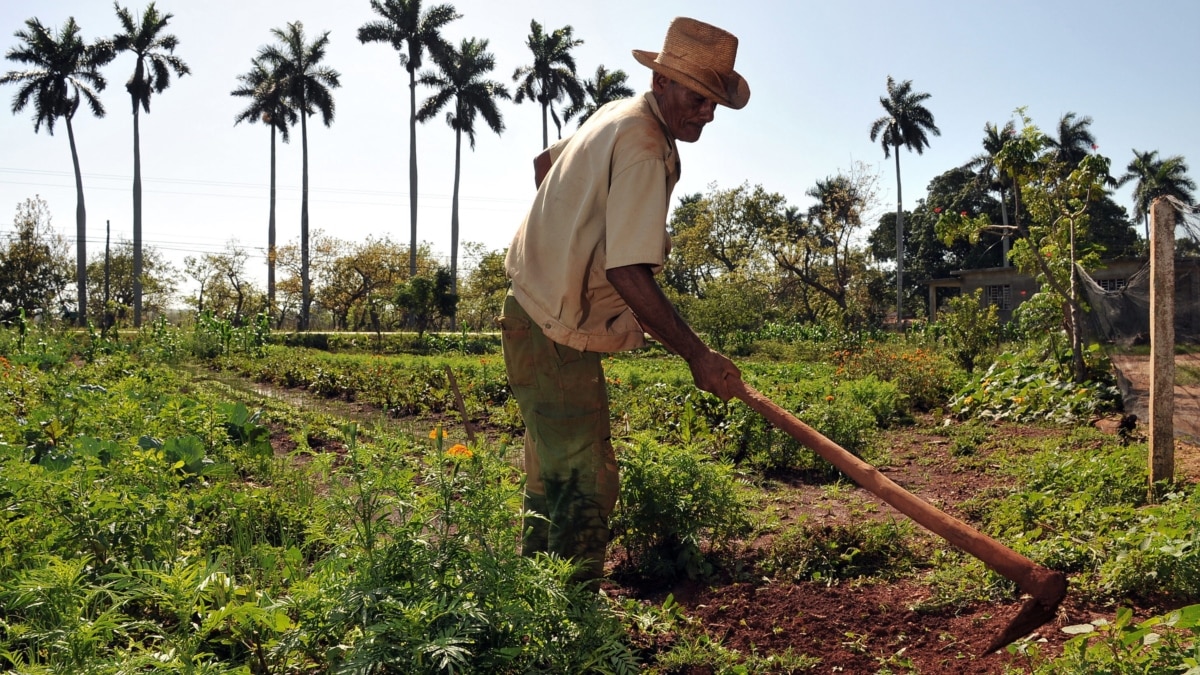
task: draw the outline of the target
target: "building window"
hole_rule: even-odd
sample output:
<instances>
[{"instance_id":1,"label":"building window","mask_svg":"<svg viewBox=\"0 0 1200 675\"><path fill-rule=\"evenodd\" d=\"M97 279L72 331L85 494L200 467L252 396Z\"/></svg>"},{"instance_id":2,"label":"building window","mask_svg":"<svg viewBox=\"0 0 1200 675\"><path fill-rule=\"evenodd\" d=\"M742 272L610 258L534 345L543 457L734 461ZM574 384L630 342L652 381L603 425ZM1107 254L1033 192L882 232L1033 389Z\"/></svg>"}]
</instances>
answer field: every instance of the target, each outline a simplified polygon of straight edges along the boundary
<instances>
[{"instance_id":1,"label":"building window","mask_svg":"<svg viewBox=\"0 0 1200 675\"><path fill-rule=\"evenodd\" d=\"M1114 292L1123 289L1127 286L1127 280L1124 278L1118 278L1114 279L1097 279L1096 282L1102 289L1108 292Z\"/></svg>"},{"instance_id":2,"label":"building window","mask_svg":"<svg viewBox=\"0 0 1200 675\"><path fill-rule=\"evenodd\" d=\"M985 286L984 293L984 300L987 305L994 305L1001 310L1012 310L1011 291L1011 286L1007 284L1003 285L991 285Z\"/></svg>"}]
</instances>

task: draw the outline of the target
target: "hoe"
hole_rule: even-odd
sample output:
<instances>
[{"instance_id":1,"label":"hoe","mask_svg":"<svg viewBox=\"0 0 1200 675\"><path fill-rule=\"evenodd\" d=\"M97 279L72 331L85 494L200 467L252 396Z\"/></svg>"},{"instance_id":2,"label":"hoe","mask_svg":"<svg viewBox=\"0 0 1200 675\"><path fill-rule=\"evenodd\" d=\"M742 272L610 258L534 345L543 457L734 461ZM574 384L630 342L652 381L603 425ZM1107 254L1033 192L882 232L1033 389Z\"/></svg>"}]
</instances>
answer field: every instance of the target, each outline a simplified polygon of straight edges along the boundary
<instances>
[{"instance_id":1,"label":"hoe","mask_svg":"<svg viewBox=\"0 0 1200 675\"><path fill-rule=\"evenodd\" d=\"M1052 619L1066 594L1067 582L1064 574L1039 565L963 522L947 514L904 489L874 468L799 420L749 385L739 380L733 393L778 428L787 433L837 467L861 486L921 525L960 549L979 559L1000 575L1016 583L1023 593L1029 595L1016 616L989 645L985 653L991 653L1025 636Z\"/></svg>"}]
</instances>

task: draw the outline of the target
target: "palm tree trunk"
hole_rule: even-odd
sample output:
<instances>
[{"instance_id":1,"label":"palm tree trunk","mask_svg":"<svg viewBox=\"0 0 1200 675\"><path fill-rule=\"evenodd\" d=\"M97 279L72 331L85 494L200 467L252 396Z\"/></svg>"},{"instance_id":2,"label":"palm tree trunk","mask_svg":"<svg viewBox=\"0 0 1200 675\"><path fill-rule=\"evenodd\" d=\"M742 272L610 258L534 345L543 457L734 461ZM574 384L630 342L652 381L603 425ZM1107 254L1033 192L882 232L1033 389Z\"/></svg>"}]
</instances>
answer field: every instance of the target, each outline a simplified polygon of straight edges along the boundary
<instances>
[{"instance_id":1,"label":"palm tree trunk","mask_svg":"<svg viewBox=\"0 0 1200 675\"><path fill-rule=\"evenodd\" d=\"M896 272L897 294L896 317L898 330L903 330L903 294L904 290L903 277L904 253L905 254L901 182L899 151L900 147L898 144L895 149L895 158L897 177L897 204L896 227L896 243L897 259Z\"/></svg>"},{"instance_id":2,"label":"palm tree trunk","mask_svg":"<svg viewBox=\"0 0 1200 675\"><path fill-rule=\"evenodd\" d=\"M1000 201L1002 216L1002 224L1004 228L1002 235L1002 267L1009 267L1010 237L1008 227L1008 215L1005 190L1002 183L1000 185Z\"/></svg>"},{"instance_id":3,"label":"palm tree trunk","mask_svg":"<svg viewBox=\"0 0 1200 675\"><path fill-rule=\"evenodd\" d=\"M409 266L410 278L416 277L417 271L417 218L418 196L418 173L416 139L416 89L415 70L409 67L410 83L410 118L409 122L410 138L409 169L410 209L410 237Z\"/></svg>"},{"instance_id":4,"label":"palm tree trunk","mask_svg":"<svg viewBox=\"0 0 1200 675\"><path fill-rule=\"evenodd\" d=\"M302 190L301 223L301 304L299 311L298 330L307 331L309 327L310 296L311 290L309 268L309 225L308 202L309 192L308 171L307 132L306 120L308 115L303 110L303 101L301 107L302 153Z\"/></svg>"},{"instance_id":5,"label":"palm tree trunk","mask_svg":"<svg viewBox=\"0 0 1200 675\"><path fill-rule=\"evenodd\" d=\"M79 326L86 326L87 318L87 270L86 247L86 212L82 184L81 171L70 114L65 117L75 177L77 197L76 219L77 223L77 322Z\"/></svg>"},{"instance_id":6,"label":"palm tree trunk","mask_svg":"<svg viewBox=\"0 0 1200 675\"><path fill-rule=\"evenodd\" d=\"M542 111L543 144L543 149L548 148L548 125L547 116L548 102L546 102L541 105Z\"/></svg>"},{"instance_id":7,"label":"palm tree trunk","mask_svg":"<svg viewBox=\"0 0 1200 675\"><path fill-rule=\"evenodd\" d=\"M457 258L459 231L459 193L461 166L461 139L462 131L456 128L455 168L452 199L451 246L450 262L451 280L451 293L457 294ZM455 316L451 316L451 330L456 330Z\"/></svg>"},{"instance_id":8,"label":"palm tree trunk","mask_svg":"<svg viewBox=\"0 0 1200 675\"><path fill-rule=\"evenodd\" d=\"M143 263L142 250L142 195L140 161L139 113L136 99L133 112L134 122L134 166L133 189L133 319L135 328L140 328L141 324L142 300L142 267Z\"/></svg>"},{"instance_id":9,"label":"palm tree trunk","mask_svg":"<svg viewBox=\"0 0 1200 675\"><path fill-rule=\"evenodd\" d=\"M268 293L268 313L273 315L275 308L276 285L275 280L276 252L276 127L272 123L271 129L270 164L270 189L269 206L268 249L267 255L268 263L268 273L267 277Z\"/></svg>"}]
</instances>

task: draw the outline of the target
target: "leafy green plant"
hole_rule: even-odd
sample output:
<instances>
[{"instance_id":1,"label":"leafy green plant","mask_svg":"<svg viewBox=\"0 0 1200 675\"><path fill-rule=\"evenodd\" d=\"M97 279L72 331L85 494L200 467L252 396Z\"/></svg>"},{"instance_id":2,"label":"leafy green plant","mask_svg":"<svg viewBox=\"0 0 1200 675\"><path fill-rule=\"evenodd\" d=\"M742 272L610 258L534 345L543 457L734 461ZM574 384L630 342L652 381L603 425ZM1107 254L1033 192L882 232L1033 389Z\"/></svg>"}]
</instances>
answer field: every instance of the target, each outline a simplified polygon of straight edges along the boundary
<instances>
[{"instance_id":1,"label":"leafy green plant","mask_svg":"<svg viewBox=\"0 0 1200 675\"><path fill-rule=\"evenodd\" d=\"M950 300L947 307L937 315L943 337L941 346L952 354L962 368L969 372L974 370L978 358L997 346L1000 333L1000 325L996 304L988 304L985 309L982 299L982 289L977 289L973 295L961 295Z\"/></svg>"},{"instance_id":2,"label":"leafy green plant","mask_svg":"<svg viewBox=\"0 0 1200 675\"><path fill-rule=\"evenodd\" d=\"M711 573L714 567L705 545L714 546L737 535L747 527L747 501L739 492L730 466L712 459L692 446L666 447L648 439L627 446L618 456L622 477L618 507L612 519L612 526L638 571L653 578L702 577Z\"/></svg>"},{"instance_id":3,"label":"leafy green plant","mask_svg":"<svg viewBox=\"0 0 1200 675\"><path fill-rule=\"evenodd\" d=\"M803 525L787 529L773 540L769 552L761 564L762 571L766 574L797 580L816 581L829 581L882 574L893 575L912 569L920 560L920 555L908 545L912 534L912 526L906 521L863 521L847 525L823 526Z\"/></svg>"},{"instance_id":4,"label":"leafy green plant","mask_svg":"<svg viewBox=\"0 0 1200 675\"><path fill-rule=\"evenodd\" d=\"M958 417L1027 422L1038 421L1069 423L1115 409L1120 399L1119 390L1108 378L1076 383L1059 361L1047 362L1042 353L1032 348L1021 352L1001 354L988 370L964 387L950 399L947 409ZM1094 354L1100 349L1094 344L1089 351Z\"/></svg>"},{"instance_id":5,"label":"leafy green plant","mask_svg":"<svg viewBox=\"0 0 1200 675\"><path fill-rule=\"evenodd\" d=\"M1025 653L1033 666L1032 672L1038 675L1128 675L1147 673L1200 673L1200 605L1190 605L1137 623L1130 608L1123 607L1117 610L1114 621L1101 620L1070 626L1064 629L1076 635L1064 644L1062 655L1055 658L1043 656L1035 643L1024 642L1008 646L1009 653Z\"/></svg>"}]
</instances>

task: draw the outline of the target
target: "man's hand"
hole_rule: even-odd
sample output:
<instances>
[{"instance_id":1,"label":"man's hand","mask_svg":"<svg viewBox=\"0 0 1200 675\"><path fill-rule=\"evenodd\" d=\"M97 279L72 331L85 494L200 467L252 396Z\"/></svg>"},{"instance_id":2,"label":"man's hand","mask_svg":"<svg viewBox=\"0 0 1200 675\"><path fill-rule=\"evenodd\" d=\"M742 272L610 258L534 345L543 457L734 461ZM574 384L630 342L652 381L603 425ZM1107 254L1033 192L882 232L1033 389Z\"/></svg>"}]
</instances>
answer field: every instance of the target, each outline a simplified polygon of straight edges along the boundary
<instances>
[{"instance_id":1,"label":"man's hand","mask_svg":"<svg viewBox=\"0 0 1200 675\"><path fill-rule=\"evenodd\" d=\"M740 371L732 361L723 355L713 350L709 349L688 361L696 386L701 389L715 395L723 401L727 401L735 396L741 377Z\"/></svg>"},{"instance_id":2,"label":"man's hand","mask_svg":"<svg viewBox=\"0 0 1200 675\"><path fill-rule=\"evenodd\" d=\"M688 363L697 387L727 401L736 391L736 384L741 378L739 370L729 359L708 347L681 317L657 284L648 265L632 265L607 270L606 277L633 311L645 331L665 345L667 349L683 357Z\"/></svg>"}]
</instances>

